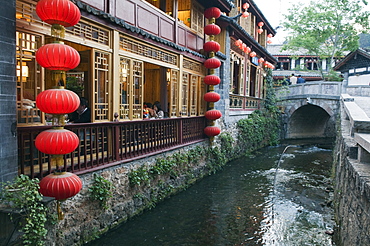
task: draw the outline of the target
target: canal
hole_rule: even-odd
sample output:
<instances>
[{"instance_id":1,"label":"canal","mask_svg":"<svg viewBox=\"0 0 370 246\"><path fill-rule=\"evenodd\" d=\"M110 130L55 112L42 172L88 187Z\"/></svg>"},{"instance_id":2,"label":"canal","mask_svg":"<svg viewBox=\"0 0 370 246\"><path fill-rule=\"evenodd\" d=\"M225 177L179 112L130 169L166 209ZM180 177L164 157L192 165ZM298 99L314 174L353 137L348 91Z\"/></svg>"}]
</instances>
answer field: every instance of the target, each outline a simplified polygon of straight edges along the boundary
<instances>
[{"instance_id":1,"label":"canal","mask_svg":"<svg viewBox=\"0 0 370 246\"><path fill-rule=\"evenodd\" d=\"M272 246L315 245L335 245L331 235L334 225L332 208L329 206L331 202L331 188L332 149L313 145L293 146L289 147L284 146L265 148L251 156L238 159L227 164L223 170L214 175L206 177L187 190L176 195L158 204L156 208L136 217L88 245L92 246L99 245L155 246L200 245L208 246L219 245L268 245Z\"/></svg>"}]
</instances>

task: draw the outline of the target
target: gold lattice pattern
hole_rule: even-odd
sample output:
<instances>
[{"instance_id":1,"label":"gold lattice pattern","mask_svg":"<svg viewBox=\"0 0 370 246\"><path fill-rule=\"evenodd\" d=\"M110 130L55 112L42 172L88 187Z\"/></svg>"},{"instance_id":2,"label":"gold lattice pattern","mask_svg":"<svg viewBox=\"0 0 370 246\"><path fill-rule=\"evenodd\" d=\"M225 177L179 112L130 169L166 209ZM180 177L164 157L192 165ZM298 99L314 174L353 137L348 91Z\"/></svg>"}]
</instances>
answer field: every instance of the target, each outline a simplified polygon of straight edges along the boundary
<instances>
[{"instance_id":1,"label":"gold lattice pattern","mask_svg":"<svg viewBox=\"0 0 370 246\"><path fill-rule=\"evenodd\" d=\"M174 65L178 66L178 56L162 50L154 48L149 46L121 36L120 39L120 49L136 54L143 56L163 62Z\"/></svg>"},{"instance_id":2,"label":"gold lattice pattern","mask_svg":"<svg viewBox=\"0 0 370 246\"><path fill-rule=\"evenodd\" d=\"M184 59L183 64L183 68L197 72L202 72L203 65L200 63L195 62L192 60Z\"/></svg>"}]
</instances>

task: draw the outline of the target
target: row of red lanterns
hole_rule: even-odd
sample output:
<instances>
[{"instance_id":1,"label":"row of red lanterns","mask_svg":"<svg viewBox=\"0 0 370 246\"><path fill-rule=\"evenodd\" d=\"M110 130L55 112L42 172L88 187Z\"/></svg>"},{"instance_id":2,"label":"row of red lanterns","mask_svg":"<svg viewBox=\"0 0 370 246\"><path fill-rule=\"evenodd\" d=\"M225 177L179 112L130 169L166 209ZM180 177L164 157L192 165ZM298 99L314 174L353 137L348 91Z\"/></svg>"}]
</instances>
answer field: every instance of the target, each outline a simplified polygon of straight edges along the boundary
<instances>
[{"instance_id":1,"label":"row of red lanterns","mask_svg":"<svg viewBox=\"0 0 370 246\"><path fill-rule=\"evenodd\" d=\"M204 100L212 105L216 102L220 100L220 95L214 91L214 86L219 84L221 80L217 75L214 75L214 69L221 67L221 61L215 57L215 53L217 53L220 49L220 44L214 41L214 36L219 34L221 32L221 28L215 24L215 20L220 17L221 13L220 8L212 7L205 10L204 15L209 21L210 24L206 25L204 29L205 34L210 36L210 41L206 42L203 47L203 50L209 54L209 58L204 62L204 66L208 69L210 69L210 74L204 77L204 83L209 85L209 91L204 96ZM205 116L208 120L213 121L211 126L207 126L204 130L204 132L207 136L212 137L219 135L221 131L219 127L214 126L214 121L222 117L222 113L218 110L213 109L213 105L210 110L205 113Z\"/></svg>"},{"instance_id":2,"label":"row of red lanterns","mask_svg":"<svg viewBox=\"0 0 370 246\"><path fill-rule=\"evenodd\" d=\"M53 128L42 132L35 138L35 145L38 150L46 154L51 155L52 162L56 162L56 171L43 178L39 183L40 191L44 196L53 197L58 201L58 218L62 220L63 216L60 207L60 201L62 201L76 195L82 188L82 181L76 174L60 171L63 161L63 155L72 152L78 147L79 139L77 135L71 131L64 129L64 115L74 112L78 108L80 101L77 94L69 90L64 89L65 79L66 79L65 72L78 66L80 62L80 57L78 52L73 48L60 41L56 41L55 43L47 44L39 48L35 55L38 63L43 67L53 72L53 82L60 87L41 92L36 99L36 105L41 111L52 115L56 119L53 124ZM36 6L36 12L42 21L52 25L52 36L59 38L64 37L64 28L77 24L80 19L80 12L77 6L68 0L40 0Z\"/></svg>"}]
</instances>

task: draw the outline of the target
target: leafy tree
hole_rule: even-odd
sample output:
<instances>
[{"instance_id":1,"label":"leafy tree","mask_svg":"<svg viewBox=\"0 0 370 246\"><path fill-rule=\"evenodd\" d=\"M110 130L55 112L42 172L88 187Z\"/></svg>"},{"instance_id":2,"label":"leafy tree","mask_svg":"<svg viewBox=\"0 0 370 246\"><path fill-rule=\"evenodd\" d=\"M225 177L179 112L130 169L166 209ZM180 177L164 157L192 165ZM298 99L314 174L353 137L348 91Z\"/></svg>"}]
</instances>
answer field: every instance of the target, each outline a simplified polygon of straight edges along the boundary
<instances>
[{"instance_id":1,"label":"leafy tree","mask_svg":"<svg viewBox=\"0 0 370 246\"><path fill-rule=\"evenodd\" d=\"M316 0L306 4L295 4L288 10L289 14L285 15L285 21L283 25L290 33L287 38L287 42L282 49L296 51L300 49L306 49L307 53L317 58L316 62L322 77L324 78L323 71L321 65L321 60L328 59L329 64L333 64L335 58L342 57L347 52L355 51L359 46L359 34L369 31L369 19L370 11L363 11L363 6L367 4L366 0ZM332 66L330 66L330 73Z\"/></svg>"}]
</instances>

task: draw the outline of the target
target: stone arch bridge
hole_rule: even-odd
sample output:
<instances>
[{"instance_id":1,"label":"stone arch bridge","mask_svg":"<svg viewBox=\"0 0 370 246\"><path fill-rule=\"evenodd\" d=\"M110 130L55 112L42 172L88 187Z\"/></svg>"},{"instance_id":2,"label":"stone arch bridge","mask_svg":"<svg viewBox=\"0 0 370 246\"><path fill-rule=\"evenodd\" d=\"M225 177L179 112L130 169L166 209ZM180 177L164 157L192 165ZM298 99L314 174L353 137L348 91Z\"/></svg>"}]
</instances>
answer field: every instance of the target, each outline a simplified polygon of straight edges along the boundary
<instances>
[{"instance_id":1,"label":"stone arch bridge","mask_svg":"<svg viewBox=\"0 0 370 246\"><path fill-rule=\"evenodd\" d=\"M334 82L318 81L316 82L306 82L306 83L276 88L277 104L281 109L283 114L284 132L284 139L296 139L319 138L335 137L336 135L335 126L340 113L340 98L342 87L342 82Z\"/></svg>"}]
</instances>

